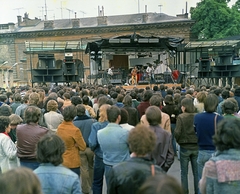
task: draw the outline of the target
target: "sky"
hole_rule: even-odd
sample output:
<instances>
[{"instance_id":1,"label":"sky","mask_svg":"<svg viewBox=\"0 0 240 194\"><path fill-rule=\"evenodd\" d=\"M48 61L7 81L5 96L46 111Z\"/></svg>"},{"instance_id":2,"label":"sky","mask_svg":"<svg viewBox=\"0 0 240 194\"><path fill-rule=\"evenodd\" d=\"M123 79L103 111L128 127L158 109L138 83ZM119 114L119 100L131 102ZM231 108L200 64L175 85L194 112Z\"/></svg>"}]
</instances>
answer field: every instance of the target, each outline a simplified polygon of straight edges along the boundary
<instances>
[{"instance_id":1,"label":"sky","mask_svg":"<svg viewBox=\"0 0 240 194\"><path fill-rule=\"evenodd\" d=\"M1 4L0 9L0 24L5 24L10 22L17 23L17 15L24 16L24 13L27 12L30 19L34 19L35 17L43 19L46 12L45 4L47 8L47 19L51 20L56 19L65 19L74 18L76 11L77 18L88 17L96 17L98 14L98 7L99 5L101 10L103 5L104 9L104 16L119 15L139 13L145 13L145 5L147 5L147 12L164 13L168 15L175 16L182 13L182 12L186 13L186 1L188 4L187 8L189 13L190 7L196 7L197 2L199 2L202 0L0 0ZM231 0L230 7L235 1L237 0Z\"/></svg>"}]
</instances>

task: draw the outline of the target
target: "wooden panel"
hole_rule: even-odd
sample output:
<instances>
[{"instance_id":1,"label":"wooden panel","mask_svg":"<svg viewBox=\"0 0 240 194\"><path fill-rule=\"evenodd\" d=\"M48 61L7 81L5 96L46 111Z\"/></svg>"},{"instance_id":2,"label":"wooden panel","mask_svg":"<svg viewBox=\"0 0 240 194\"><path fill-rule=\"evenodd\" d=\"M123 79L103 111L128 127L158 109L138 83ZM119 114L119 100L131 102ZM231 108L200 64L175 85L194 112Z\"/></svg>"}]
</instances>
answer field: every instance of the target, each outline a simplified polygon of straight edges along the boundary
<instances>
[{"instance_id":1,"label":"wooden panel","mask_svg":"<svg viewBox=\"0 0 240 194\"><path fill-rule=\"evenodd\" d=\"M119 69L117 68L122 69L128 70L129 65L128 62L128 55L114 55L113 58L113 60L111 60L111 65L114 66L114 69Z\"/></svg>"}]
</instances>

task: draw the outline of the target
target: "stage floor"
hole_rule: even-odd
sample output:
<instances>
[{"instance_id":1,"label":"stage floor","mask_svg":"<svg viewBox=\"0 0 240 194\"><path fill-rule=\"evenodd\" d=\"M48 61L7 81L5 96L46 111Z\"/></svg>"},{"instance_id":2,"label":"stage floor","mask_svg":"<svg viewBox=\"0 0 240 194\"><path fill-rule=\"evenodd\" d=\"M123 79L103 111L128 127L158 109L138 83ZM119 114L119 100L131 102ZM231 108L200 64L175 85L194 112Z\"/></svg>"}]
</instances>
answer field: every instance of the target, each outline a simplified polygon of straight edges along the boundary
<instances>
[{"instance_id":1,"label":"stage floor","mask_svg":"<svg viewBox=\"0 0 240 194\"><path fill-rule=\"evenodd\" d=\"M127 90L131 90L136 87L136 88L141 89L145 89L148 85L151 89L156 85L159 87L160 84L147 84L145 85L136 85L122 86L123 88ZM180 84L175 84L177 83L172 84L174 83L171 83L167 84L163 84L169 88L180 86L182 85Z\"/></svg>"}]
</instances>

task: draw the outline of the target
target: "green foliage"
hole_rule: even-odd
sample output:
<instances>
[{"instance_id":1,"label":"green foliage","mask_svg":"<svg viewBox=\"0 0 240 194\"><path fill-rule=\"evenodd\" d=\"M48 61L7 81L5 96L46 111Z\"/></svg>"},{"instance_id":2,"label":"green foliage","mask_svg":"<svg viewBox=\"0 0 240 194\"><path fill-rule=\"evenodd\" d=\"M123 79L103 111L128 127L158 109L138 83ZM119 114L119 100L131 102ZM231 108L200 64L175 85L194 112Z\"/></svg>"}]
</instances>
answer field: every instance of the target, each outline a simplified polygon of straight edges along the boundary
<instances>
[{"instance_id":1,"label":"green foliage","mask_svg":"<svg viewBox=\"0 0 240 194\"><path fill-rule=\"evenodd\" d=\"M196 8L191 8L190 12L191 14L191 18L196 21L196 22L192 28L192 33L196 35L197 35L198 39L214 39L223 38L227 36L231 36L240 34L240 13L239 8L240 4L240 0L237 1L235 5L231 8L228 7L227 4L230 0L202 0L202 1L198 3Z\"/></svg>"}]
</instances>

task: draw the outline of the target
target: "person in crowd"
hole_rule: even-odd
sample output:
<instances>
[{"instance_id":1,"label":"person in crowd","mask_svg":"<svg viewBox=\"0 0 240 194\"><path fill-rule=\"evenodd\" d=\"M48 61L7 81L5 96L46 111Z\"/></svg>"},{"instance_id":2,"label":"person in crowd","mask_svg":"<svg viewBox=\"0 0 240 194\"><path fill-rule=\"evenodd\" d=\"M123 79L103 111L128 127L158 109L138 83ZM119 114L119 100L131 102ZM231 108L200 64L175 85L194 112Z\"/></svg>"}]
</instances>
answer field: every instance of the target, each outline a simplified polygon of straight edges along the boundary
<instances>
[{"instance_id":1,"label":"person in crowd","mask_svg":"<svg viewBox=\"0 0 240 194\"><path fill-rule=\"evenodd\" d=\"M19 167L10 170L0 175L0 189L1 187L0 193L3 194L43 194L42 191L40 182L37 176L35 175L31 169L23 167Z\"/></svg>"},{"instance_id":2,"label":"person in crowd","mask_svg":"<svg viewBox=\"0 0 240 194\"><path fill-rule=\"evenodd\" d=\"M7 105L7 96L5 94L1 94L0 97L0 106L4 106Z\"/></svg>"},{"instance_id":3,"label":"person in crowd","mask_svg":"<svg viewBox=\"0 0 240 194\"><path fill-rule=\"evenodd\" d=\"M39 125L38 124L40 118L41 112L41 111L38 107L34 106L28 106L24 112L25 124L18 125L16 129L17 143L17 156L19 157L21 166L24 166L32 169L32 170L36 169L39 165L39 164L36 159L35 149L37 144L37 143L42 136L49 132L50 131L46 128Z\"/></svg>"},{"instance_id":4,"label":"person in crowd","mask_svg":"<svg viewBox=\"0 0 240 194\"><path fill-rule=\"evenodd\" d=\"M197 162L198 164L198 174L199 180L201 179L202 175L202 170L206 161L210 160L209 159L215 151L215 147L212 140L212 137L215 133L216 126L219 121L223 119L223 117L215 113L218 103L218 97L214 94L210 93L210 95L209 93L204 101L204 108L205 112L199 113L194 116L194 126L196 133L198 141L198 145L199 149Z\"/></svg>"},{"instance_id":5,"label":"person in crowd","mask_svg":"<svg viewBox=\"0 0 240 194\"><path fill-rule=\"evenodd\" d=\"M94 153L95 154L94 163L94 167L93 182L92 186L93 194L102 194L103 180L104 172L103 153L99 144L97 137L97 132L102 129L105 128L108 124L109 123L107 117L107 109L111 106L107 104L104 104L100 106L99 113L99 117L100 115L98 122L93 123L93 124L91 128L91 132L88 139L89 143L89 146Z\"/></svg>"},{"instance_id":6,"label":"person in crowd","mask_svg":"<svg viewBox=\"0 0 240 194\"><path fill-rule=\"evenodd\" d=\"M218 104L217 108L217 112L219 115L223 115L222 106L222 105L226 99L228 99L230 97L230 93L228 89L227 91L226 89L222 91L222 95L221 95L223 100Z\"/></svg>"},{"instance_id":7,"label":"person in crowd","mask_svg":"<svg viewBox=\"0 0 240 194\"><path fill-rule=\"evenodd\" d=\"M166 92L164 84L160 84L160 92L163 98L165 98L165 97L167 94L167 92Z\"/></svg>"},{"instance_id":8,"label":"person in crowd","mask_svg":"<svg viewBox=\"0 0 240 194\"><path fill-rule=\"evenodd\" d=\"M156 145L156 136L154 132L147 127L143 125L138 125L129 132L128 142L131 153L131 158L118 164L114 165L110 172L110 179L108 193L111 194L116 194L129 193L133 194L137 193L138 189L144 182L147 177L165 173L159 166L155 165L153 160L149 160L147 156L149 154L153 151Z\"/></svg>"},{"instance_id":9,"label":"person in crowd","mask_svg":"<svg viewBox=\"0 0 240 194\"><path fill-rule=\"evenodd\" d=\"M141 116L144 115L146 110L150 105L149 101L153 94L154 93L150 90L146 90L143 95L143 101L141 102L140 103L137 108L139 117L139 118L143 117Z\"/></svg>"},{"instance_id":10,"label":"person in crowd","mask_svg":"<svg viewBox=\"0 0 240 194\"><path fill-rule=\"evenodd\" d=\"M128 123L133 126L135 126L139 123L138 112L136 108L132 107L132 97L130 95L126 95L123 99L123 104L124 104L123 108L128 112L129 120L128 118Z\"/></svg>"},{"instance_id":11,"label":"person in crowd","mask_svg":"<svg viewBox=\"0 0 240 194\"><path fill-rule=\"evenodd\" d=\"M121 119L120 123L119 123L121 127L125 129L130 130L133 128L135 127L129 124L128 123L129 119L129 115L127 111L125 110L127 109L122 108L120 109L121 113Z\"/></svg>"},{"instance_id":12,"label":"person in crowd","mask_svg":"<svg viewBox=\"0 0 240 194\"><path fill-rule=\"evenodd\" d=\"M86 95L85 94L82 98L83 104L85 108L88 112L92 118L96 118L97 117L94 110L90 105L89 107L89 101L90 101L88 96Z\"/></svg>"},{"instance_id":13,"label":"person in crowd","mask_svg":"<svg viewBox=\"0 0 240 194\"><path fill-rule=\"evenodd\" d=\"M131 91L129 95L132 97L132 107L137 108L137 107L140 103L137 99L137 93L135 91Z\"/></svg>"},{"instance_id":14,"label":"person in crowd","mask_svg":"<svg viewBox=\"0 0 240 194\"><path fill-rule=\"evenodd\" d=\"M76 127L78 127L82 134L85 142L86 144L86 148L84 151L80 151L81 166L80 167L81 174L82 188L83 193L90 193L92 185L93 179L93 169L94 153L90 148L88 139L91 132L91 128L94 122L95 124L96 120L86 115L86 110L84 106L85 105L80 104L76 106L77 112L77 116L75 117L73 122Z\"/></svg>"},{"instance_id":15,"label":"person in crowd","mask_svg":"<svg viewBox=\"0 0 240 194\"><path fill-rule=\"evenodd\" d=\"M21 117L15 114L11 114L9 117L10 123L10 127L11 129L9 133L8 134L13 142L16 143L17 141L16 133L16 129L17 125L21 124L23 121Z\"/></svg>"},{"instance_id":16,"label":"person in crowd","mask_svg":"<svg viewBox=\"0 0 240 194\"><path fill-rule=\"evenodd\" d=\"M175 155L176 153L176 141L174 136L174 132L176 125L177 116L179 115L179 110L177 106L174 102L174 100L173 95L166 95L164 100L165 104L166 105L162 107L162 112L167 113L170 118L171 127L172 139L172 143L174 151Z\"/></svg>"},{"instance_id":17,"label":"person in crowd","mask_svg":"<svg viewBox=\"0 0 240 194\"><path fill-rule=\"evenodd\" d=\"M19 105L20 107L22 98L21 95L18 93L14 94L14 98L13 96L14 101L10 106L12 110L12 113L15 113L16 110Z\"/></svg>"},{"instance_id":18,"label":"person in crowd","mask_svg":"<svg viewBox=\"0 0 240 194\"><path fill-rule=\"evenodd\" d=\"M10 116L12 114L12 110L11 110L10 106L6 105L4 105L0 107L0 116Z\"/></svg>"},{"instance_id":19,"label":"person in crowd","mask_svg":"<svg viewBox=\"0 0 240 194\"><path fill-rule=\"evenodd\" d=\"M188 184L188 166L190 160L191 164L194 182L194 193L197 194L198 192L198 170L197 163L198 153L197 136L196 136L193 124L194 120L195 112L195 108L193 104L192 99L188 98L184 98L181 102L182 107L181 108L183 113L179 115L178 114L176 126L174 133L177 142L180 146L180 159L181 179L181 183L185 194L189 193Z\"/></svg>"},{"instance_id":20,"label":"person in crowd","mask_svg":"<svg viewBox=\"0 0 240 194\"><path fill-rule=\"evenodd\" d=\"M177 180L173 177L168 175L157 175L155 176L150 176L139 189L138 194L184 194L183 190L182 190L181 186Z\"/></svg>"},{"instance_id":21,"label":"person in crowd","mask_svg":"<svg viewBox=\"0 0 240 194\"><path fill-rule=\"evenodd\" d=\"M37 145L36 154L37 159L40 164L38 168L33 171L38 177L41 183L41 187L44 194L57 194L61 193L68 194L81 194L81 185L79 177L73 172L67 168L62 165L63 161L63 157L62 156L65 151L65 145L62 139L58 135L51 133L52 134L47 134L42 137L39 141Z\"/></svg>"},{"instance_id":22,"label":"person in crowd","mask_svg":"<svg viewBox=\"0 0 240 194\"><path fill-rule=\"evenodd\" d=\"M240 193L240 178L239 174L240 156L240 120L233 117L231 118L224 119L218 124L216 133L213 137L213 141L217 151L205 164L202 175L202 179L200 181L200 190L202 194L213 194L222 193L235 194Z\"/></svg>"},{"instance_id":23,"label":"person in crowd","mask_svg":"<svg viewBox=\"0 0 240 194\"><path fill-rule=\"evenodd\" d=\"M48 112L44 114L44 119L47 126L49 130L54 131L52 132L56 132L56 131L58 127L62 122L63 121L63 117L61 113L57 112L58 108L58 104L56 100L49 100L47 104L47 110Z\"/></svg>"},{"instance_id":24,"label":"person in crowd","mask_svg":"<svg viewBox=\"0 0 240 194\"><path fill-rule=\"evenodd\" d=\"M124 96L122 94L118 94L117 97L116 101L117 99L117 103L114 105L117 106L118 108L122 108L124 106L123 102Z\"/></svg>"},{"instance_id":25,"label":"person in crowd","mask_svg":"<svg viewBox=\"0 0 240 194\"><path fill-rule=\"evenodd\" d=\"M63 103L62 109L64 109L66 107L71 105L72 104L71 101L70 97L71 99L71 97L69 92L65 92L63 95L64 102Z\"/></svg>"},{"instance_id":26,"label":"person in crowd","mask_svg":"<svg viewBox=\"0 0 240 194\"><path fill-rule=\"evenodd\" d=\"M128 136L129 132L128 130L121 127L119 125L121 118L121 112L119 108L115 106L112 106L107 109L107 116L109 123L106 127L101 130L98 131L97 134L98 141L103 152L103 160L105 167L105 175L107 186L108 189L110 179L109 178L109 173L113 165L117 164L129 158L130 157L128 144L127 141Z\"/></svg>"},{"instance_id":27,"label":"person in crowd","mask_svg":"<svg viewBox=\"0 0 240 194\"><path fill-rule=\"evenodd\" d=\"M24 112L29 103L29 94L25 94L23 98L22 96L22 104L16 108L15 114L19 115L23 120L24 118Z\"/></svg>"},{"instance_id":28,"label":"person in crowd","mask_svg":"<svg viewBox=\"0 0 240 194\"><path fill-rule=\"evenodd\" d=\"M238 108L239 109L237 101L233 98L229 98L225 100L224 99L222 106L221 105L222 109L222 110L224 118L235 117L235 116L239 117L238 113L237 112Z\"/></svg>"},{"instance_id":29,"label":"person in crowd","mask_svg":"<svg viewBox=\"0 0 240 194\"><path fill-rule=\"evenodd\" d=\"M148 122L150 126L150 129L153 130L157 137L157 142L155 148L152 152L150 156L152 158L156 161L156 164L162 168L166 173L174 162L174 153L171 141L172 138L170 133L169 133L160 127L161 119L161 112L159 108L155 106L151 106L147 108L146 113L146 117Z\"/></svg>"},{"instance_id":30,"label":"person in crowd","mask_svg":"<svg viewBox=\"0 0 240 194\"><path fill-rule=\"evenodd\" d=\"M63 155L63 164L64 166L69 168L79 176L80 176L80 169L81 163L79 151L84 151L86 148L86 144L83 138L81 131L75 125L74 127L73 121L77 113L76 107L73 105L68 105L70 106L66 106L63 110L63 115L64 121L58 126L56 134L60 136L63 140L65 144L66 148L66 149Z\"/></svg>"},{"instance_id":31,"label":"person in crowd","mask_svg":"<svg viewBox=\"0 0 240 194\"><path fill-rule=\"evenodd\" d=\"M198 113L200 113L204 111L204 101L207 95L206 96L206 92L202 91L201 91L197 93L196 98L194 98L194 102L193 103L195 107L196 108Z\"/></svg>"},{"instance_id":32,"label":"person in crowd","mask_svg":"<svg viewBox=\"0 0 240 194\"><path fill-rule=\"evenodd\" d=\"M8 134L10 131L11 130L10 125L10 119L6 116L0 116L0 173L3 173L9 170L18 166L19 166L19 162L17 156L17 150L16 146L11 139Z\"/></svg>"},{"instance_id":33,"label":"person in crowd","mask_svg":"<svg viewBox=\"0 0 240 194\"><path fill-rule=\"evenodd\" d=\"M238 106L240 109L240 85L238 88L237 86L234 92L234 99L238 102ZM239 111L239 110L238 109L238 111Z\"/></svg>"}]
</instances>

